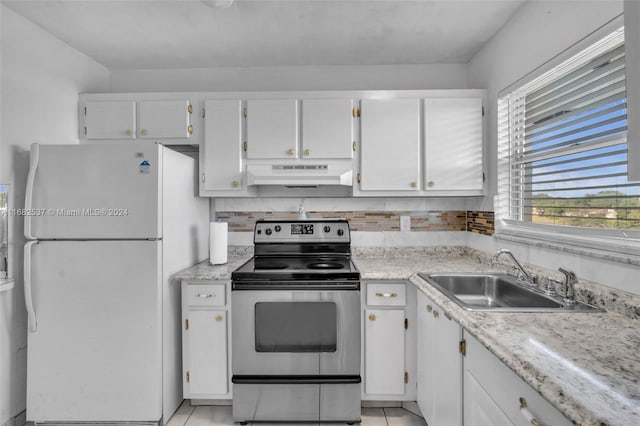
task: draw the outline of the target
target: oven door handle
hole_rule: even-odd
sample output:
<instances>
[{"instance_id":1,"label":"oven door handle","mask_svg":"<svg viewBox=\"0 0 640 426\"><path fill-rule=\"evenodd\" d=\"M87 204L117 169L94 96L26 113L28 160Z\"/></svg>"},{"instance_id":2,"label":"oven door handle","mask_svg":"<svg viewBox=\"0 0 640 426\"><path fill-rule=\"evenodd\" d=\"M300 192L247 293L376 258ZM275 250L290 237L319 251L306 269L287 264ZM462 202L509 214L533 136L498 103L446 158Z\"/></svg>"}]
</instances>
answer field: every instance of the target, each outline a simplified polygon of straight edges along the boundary
<instances>
[{"instance_id":1,"label":"oven door handle","mask_svg":"<svg viewBox=\"0 0 640 426\"><path fill-rule=\"evenodd\" d=\"M360 281L354 281L350 282L346 281L337 282L325 281L308 281L305 280L301 281L232 281L232 291L257 290L269 290L267 291L278 290L290 291L299 290L305 291L328 290L360 290Z\"/></svg>"},{"instance_id":2,"label":"oven door handle","mask_svg":"<svg viewBox=\"0 0 640 426\"><path fill-rule=\"evenodd\" d=\"M234 375L232 378L232 383L237 384L346 384L361 383L361 377L358 375L307 375L303 376L281 375Z\"/></svg>"}]
</instances>

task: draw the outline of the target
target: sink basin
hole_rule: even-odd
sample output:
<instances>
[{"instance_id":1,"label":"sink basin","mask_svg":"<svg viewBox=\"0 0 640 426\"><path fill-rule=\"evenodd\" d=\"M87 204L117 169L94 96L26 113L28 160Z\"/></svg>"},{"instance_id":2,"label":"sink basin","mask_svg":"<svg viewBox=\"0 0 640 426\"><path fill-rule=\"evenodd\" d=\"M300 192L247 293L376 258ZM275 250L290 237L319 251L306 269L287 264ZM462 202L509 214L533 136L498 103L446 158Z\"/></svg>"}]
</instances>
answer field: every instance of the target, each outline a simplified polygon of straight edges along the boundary
<instances>
[{"instance_id":1,"label":"sink basin","mask_svg":"<svg viewBox=\"0 0 640 426\"><path fill-rule=\"evenodd\" d=\"M531 312L602 312L603 310L590 305L579 302L567 305L563 301L561 297L554 297L548 296L537 290L520 283L511 275L496 273L443 273L439 274L419 273L418 275L459 305L465 309L475 311Z\"/></svg>"}]
</instances>

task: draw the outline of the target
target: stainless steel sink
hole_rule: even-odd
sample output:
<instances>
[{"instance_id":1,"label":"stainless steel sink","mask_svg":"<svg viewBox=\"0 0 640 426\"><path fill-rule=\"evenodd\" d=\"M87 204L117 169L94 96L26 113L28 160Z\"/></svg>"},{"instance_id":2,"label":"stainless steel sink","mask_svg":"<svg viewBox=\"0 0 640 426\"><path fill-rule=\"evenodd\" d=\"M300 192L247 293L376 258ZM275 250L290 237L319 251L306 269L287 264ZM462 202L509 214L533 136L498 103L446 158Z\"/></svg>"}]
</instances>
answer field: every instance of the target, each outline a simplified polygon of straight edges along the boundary
<instances>
[{"instance_id":1,"label":"stainless steel sink","mask_svg":"<svg viewBox=\"0 0 640 426\"><path fill-rule=\"evenodd\" d=\"M548 296L532 287L521 284L512 275L497 273L442 273L438 274L420 273L418 275L459 305L465 309L475 311L531 312L602 312L602 309L583 303L565 304L561 297Z\"/></svg>"}]
</instances>

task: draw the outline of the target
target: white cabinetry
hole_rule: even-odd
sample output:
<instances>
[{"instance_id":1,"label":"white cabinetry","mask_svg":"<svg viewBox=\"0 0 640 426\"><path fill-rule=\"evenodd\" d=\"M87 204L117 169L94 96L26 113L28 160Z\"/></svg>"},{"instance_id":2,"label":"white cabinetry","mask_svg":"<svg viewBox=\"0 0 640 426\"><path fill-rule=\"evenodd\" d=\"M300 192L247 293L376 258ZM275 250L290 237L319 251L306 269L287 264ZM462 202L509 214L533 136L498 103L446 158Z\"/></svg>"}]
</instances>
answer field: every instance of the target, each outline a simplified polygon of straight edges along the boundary
<instances>
[{"instance_id":1,"label":"white cabinetry","mask_svg":"<svg viewBox=\"0 0 640 426\"><path fill-rule=\"evenodd\" d=\"M296 158L298 153L298 103L296 99L251 99L246 102L247 154L247 159L275 159Z\"/></svg>"},{"instance_id":2,"label":"white cabinetry","mask_svg":"<svg viewBox=\"0 0 640 426\"><path fill-rule=\"evenodd\" d=\"M353 157L353 124L352 113L353 103L352 99L303 99L301 109L301 139L302 145L301 158L307 159L349 159Z\"/></svg>"},{"instance_id":3,"label":"white cabinetry","mask_svg":"<svg viewBox=\"0 0 640 426\"><path fill-rule=\"evenodd\" d=\"M439 425L462 425L462 357L459 350L462 333L461 327L447 316L443 311L421 292L418 292L417 301L417 399L418 405L428 424Z\"/></svg>"},{"instance_id":4,"label":"white cabinetry","mask_svg":"<svg viewBox=\"0 0 640 426\"><path fill-rule=\"evenodd\" d=\"M533 424L521 407L522 401L526 402L526 409L540 424L559 426L574 424L565 417L536 391L519 377L472 336L465 332L466 352L464 363L465 376L464 397L464 413L465 425L529 425Z\"/></svg>"},{"instance_id":5,"label":"white cabinetry","mask_svg":"<svg viewBox=\"0 0 640 426\"><path fill-rule=\"evenodd\" d=\"M229 336L230 328L228 323L230 316L228 311L227 296L229 289L229 281L182 281L182 306L183 328L182 338L183 356L183 398L195 400L231 399L230 373Z\"/></svg>"},{"instance_id":6,"label":"white cabinetry","mask_svg":"<svg viewBox=\"0 0 640 426\"><path fill-rule=\"evenodd\" d=\"M205 100L205 121L204 138L200 146L200 196L214 195L206 191L220 191L224 195L224 191L228 191L230 195L242 195L246 192L243 182L242 147L242 102L238 99L227 99L223 100Z\"/></svg>"},{"instance_id":7,"label":"white cabinetry","mask_svg":"<svg viewBox=\"0 0 640 426\"><path fill-rule=\"evenodd\" d=\"M421 123L420 114L420 99L363 99L361 103L361 120L360 124L361 140L360 169L360 183L359 190L364 191L374 190L381 191L419 191L420 171Z\"/></svg>"},{"instance_id":8,"label":"white cabinetry","mask_svg":"<svg viewBox=\"0 0 640 426\"><path fill-rule=\"evenodd\" d=\"M138 126L137 137L144 139L160 139L183 138L189 138L193 129L190 123L190 116L192 109L188 100L158 100L154 101L142 101L138 102Z\"/></svg>"},{"instance_id":9,"label":"white cabinetry","mask_svg":"<svg viewBox=\"0 0 640 426\"><path fill-rule=\"evenodd\" d=\"M166 141L176 144L183 143L189 139L193 131L193 127L191 123L192 107L188 99L151 99L147 100L133 99L115 99L111 96L104 95L104 99L100 99L100 95L94 95L89 99L81 98L82 109L81 132L81 139L88 141L101 141L131 139L150 139Z\"/></svg>"},{"instance_id":10,"label":"white cabinetry","mask_svg":"<svg viewBox=\"0 0 640 426\"><path fill-rule=\"evenodd\" d=\"M415 288L404 281L371 281L365 283L363 317L363 370L363 400L395 400L402 401L415 399L415 328L413 324L415 316L414 304L406 302L415 296Z\"/></svg>"},{"instance_id":11,"label":"white cabinetry","mask_svg":"<svg viewBox=\"0 0 640 426\"><path fill-rule=\"evenodd\" d=\"M478 98L425 98L424 103L424 129L425 141L424 162L425 166L424 187L425 191L458 191L473 190L482 191L483 187L482 112L482 100Z\"/></svg>"},{"instance_id":12,"label":"white cabinetry","mask_svg":"<svg viewBox=\"0 0 640 426\"><path fill-rule=\"evenodd\" d=\"M136 131L136 103L133 101L94 101L85 103L83 108L84 120L83 132L85 139L130 139L135 137Z\"/></svg>"}]
</instances>

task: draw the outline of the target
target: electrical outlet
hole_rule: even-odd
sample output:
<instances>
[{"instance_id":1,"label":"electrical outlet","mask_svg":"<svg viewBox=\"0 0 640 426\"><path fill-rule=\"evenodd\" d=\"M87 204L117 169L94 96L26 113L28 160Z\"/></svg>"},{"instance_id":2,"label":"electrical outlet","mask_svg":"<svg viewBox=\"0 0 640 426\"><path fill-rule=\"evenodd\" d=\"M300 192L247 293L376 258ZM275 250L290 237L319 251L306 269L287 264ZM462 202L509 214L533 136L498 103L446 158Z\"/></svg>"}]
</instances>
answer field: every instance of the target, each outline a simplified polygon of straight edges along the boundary
<instances>
[{"instance_id":1,"label":"electrical outlet","mask_svg":"<svg viewBox=\"0 0 640 426\"><path fill-rule=\"evenodd\" d=\"M409 216L400 216L400 231L403 232L410 232L411 228L411 217Z\"/></svg>"}]
</instances>

